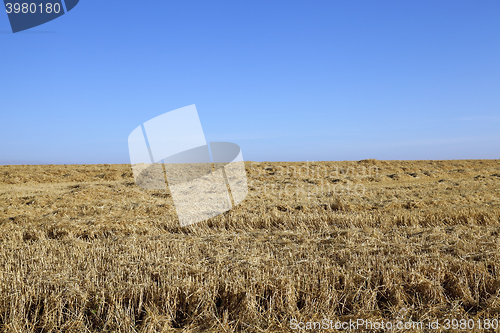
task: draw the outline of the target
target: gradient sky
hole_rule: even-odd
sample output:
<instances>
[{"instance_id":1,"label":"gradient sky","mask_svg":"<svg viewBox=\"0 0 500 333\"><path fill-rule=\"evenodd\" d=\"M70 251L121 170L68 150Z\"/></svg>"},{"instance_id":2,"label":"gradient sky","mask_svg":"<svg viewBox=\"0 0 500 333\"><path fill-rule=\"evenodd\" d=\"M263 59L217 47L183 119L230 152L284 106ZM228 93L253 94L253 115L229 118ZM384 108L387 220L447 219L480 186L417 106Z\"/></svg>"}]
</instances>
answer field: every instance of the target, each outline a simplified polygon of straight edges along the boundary
<instances>
[{"instance_id":1,"label":"gradient sky","mask_svg":"<svg viewBox=\"0 0 500 333\"><path fill-rule=\"evenodd\" d=\"M12 34L6 13L0 15L0 164L129 163L127 140L131 131L142 123L163 113L195 103L208 141L229 141L241 146L245 161L299 161L379 159L453 159L500 158L500 2L495 0L359 1L280 0L126 1L82 0L74 10L58 19L25 32Z\"/></svg>"}]
</instances>

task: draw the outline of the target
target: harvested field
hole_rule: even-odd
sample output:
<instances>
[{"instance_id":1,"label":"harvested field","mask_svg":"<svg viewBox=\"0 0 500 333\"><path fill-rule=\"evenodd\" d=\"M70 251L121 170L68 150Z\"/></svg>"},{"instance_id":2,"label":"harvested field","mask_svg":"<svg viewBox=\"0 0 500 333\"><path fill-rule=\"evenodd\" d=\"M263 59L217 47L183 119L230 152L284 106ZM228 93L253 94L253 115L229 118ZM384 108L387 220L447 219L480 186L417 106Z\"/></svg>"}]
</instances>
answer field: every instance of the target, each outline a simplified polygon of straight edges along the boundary
<instances>
[{"instance_id":1,"label":"harvested field","mask_svg":"<svg viewBox=\"0 0 500 333\"><path fill-rule=\"evenodd\" d=\"M78 165L0 166L0 330L8 332L292 332L290 321L309 322L324 320L345 321L363 318L375 321L428 321L451 319L491 319L500 317L500 160L408 161L363 160L354 162L246 163L249 188L249 196L233 210L192 226L180 228L169 191L141 189L135 185L130 165ZM423 328L411 331L431 331Z\"/></svg>"}]
</instances>

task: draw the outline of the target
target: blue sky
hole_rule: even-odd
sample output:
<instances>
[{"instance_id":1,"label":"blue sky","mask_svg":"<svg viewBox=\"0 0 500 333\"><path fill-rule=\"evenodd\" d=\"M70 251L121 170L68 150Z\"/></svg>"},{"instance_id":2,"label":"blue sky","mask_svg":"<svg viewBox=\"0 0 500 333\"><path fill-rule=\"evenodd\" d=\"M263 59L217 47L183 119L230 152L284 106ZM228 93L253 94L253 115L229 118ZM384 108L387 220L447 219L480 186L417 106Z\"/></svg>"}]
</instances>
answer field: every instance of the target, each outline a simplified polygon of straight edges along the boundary
<instances>
[{"instance_id":1,"label":"blue sky","mask_svg":"<svg viewBox=\"0 0 500 333\"><path fill-rule=\"evenodd\" d=\"M207 141L227 141L239 144L246 161L299 161L379 159L441 159L500 158L500 2L491 0L470 1L372 1L239 0L225 1L112 1L82 0L72 11L53 21L25 32L11 34L7 14L0 14L0 164L129 163L127 137L133 129L155 116L191 104L196 104Z\"/></svg>"}]
</instances>

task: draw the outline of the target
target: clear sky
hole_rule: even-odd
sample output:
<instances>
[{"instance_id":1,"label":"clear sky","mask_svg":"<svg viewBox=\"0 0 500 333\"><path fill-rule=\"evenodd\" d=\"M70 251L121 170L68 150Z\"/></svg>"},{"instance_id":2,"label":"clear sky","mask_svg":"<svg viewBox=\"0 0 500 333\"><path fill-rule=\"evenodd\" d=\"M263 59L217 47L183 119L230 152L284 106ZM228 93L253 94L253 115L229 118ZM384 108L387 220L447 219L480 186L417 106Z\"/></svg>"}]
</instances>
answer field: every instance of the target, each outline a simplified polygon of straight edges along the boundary
<instances>
[{"instance_id":1,"label":"clear sky","mask_svg":"<svg viewBox=\"0 0 500 333\"><path fill-rule=\"evenodd\" d=\"M131 131L145 121L171 110L196 103L207 141L228 141L240 145L246 161L299 161L379 159L443 159L500 158L500 2L496 0L359 1L355 0L286 0L120 1L80 0L79 5L66 15L29 31L12 34L6 13L0 13L0 164L129 163L127 140Z\"/></svg>"}]
</instances>

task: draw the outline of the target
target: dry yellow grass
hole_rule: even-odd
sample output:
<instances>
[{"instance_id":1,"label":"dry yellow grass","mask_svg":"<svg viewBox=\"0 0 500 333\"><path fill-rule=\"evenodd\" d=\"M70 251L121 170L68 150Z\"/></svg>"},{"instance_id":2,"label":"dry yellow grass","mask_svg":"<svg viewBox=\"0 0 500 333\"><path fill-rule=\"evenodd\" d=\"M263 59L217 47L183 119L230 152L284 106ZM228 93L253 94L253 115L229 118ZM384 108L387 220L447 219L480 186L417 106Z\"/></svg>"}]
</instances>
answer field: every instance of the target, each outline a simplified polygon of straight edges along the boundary
<instances>
[{"instance_id":1,"label":"dry yellow grass","mask_svg":"<svg viewBox=\"0 0 500 333\"><path fill-rule=\"evenodd\" d=\"M248 198L230 212L185 228L180 227L168 191L139 189L134 183L130 165L0 166L0 330L7 332L236 332L289 332L291 318L299 321L369 319L428 321L449 318L465 319L498 318L500 314L500 160L414 161L387 161L365 160L356 162L246 163L250 191Z\"/></svg>"}]
</instances>

